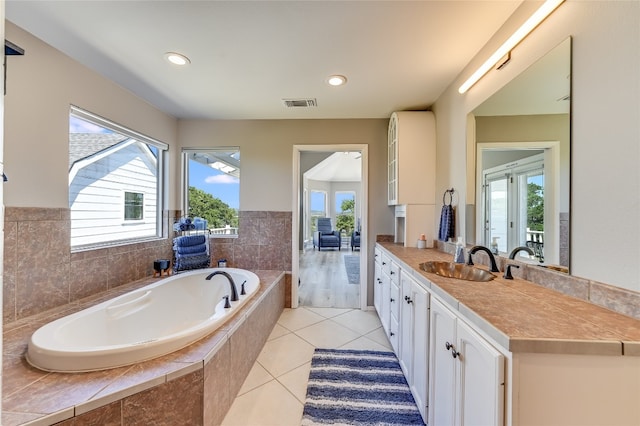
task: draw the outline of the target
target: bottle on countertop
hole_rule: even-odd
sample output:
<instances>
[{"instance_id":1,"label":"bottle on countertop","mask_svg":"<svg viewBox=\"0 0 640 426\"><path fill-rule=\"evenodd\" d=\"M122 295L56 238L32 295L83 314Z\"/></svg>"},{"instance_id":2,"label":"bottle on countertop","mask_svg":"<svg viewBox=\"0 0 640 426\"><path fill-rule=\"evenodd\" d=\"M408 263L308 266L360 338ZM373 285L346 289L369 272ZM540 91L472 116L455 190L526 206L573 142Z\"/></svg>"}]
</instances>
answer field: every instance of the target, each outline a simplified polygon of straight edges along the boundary
<instances>
[{"instance_id":1,"label":"bottle on countertop","mask_svg":"<svg viewBox=\"0 0 640 426\"><path fill-rule=\"evenodd\" d=\"M465 263L464 243L461 236L458 236L457 240L455 253L454 258L454 262L457 263Z\"/></svg>"},{"instance_id":2,"label":"bottle on countertop","mask_svg":"<svg viewBox=\"0 0 640 426\"><path fill-rule=\"evenodd\" d=\"M493 237L492 240L490 247L492 253L496 255L498 255L498 246L497 239L500 237Z\"/></svg>"}]
</instances>

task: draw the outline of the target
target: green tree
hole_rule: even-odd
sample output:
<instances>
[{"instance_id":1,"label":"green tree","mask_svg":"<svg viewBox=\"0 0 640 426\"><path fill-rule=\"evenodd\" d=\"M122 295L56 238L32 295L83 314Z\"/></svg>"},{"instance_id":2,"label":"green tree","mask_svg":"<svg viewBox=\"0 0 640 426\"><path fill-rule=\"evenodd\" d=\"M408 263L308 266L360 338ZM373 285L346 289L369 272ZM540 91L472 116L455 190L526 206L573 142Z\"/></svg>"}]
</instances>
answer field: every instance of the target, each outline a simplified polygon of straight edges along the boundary
<instances>
[{"instance_id":1,"label":"green tree","mask_svg":"<svg viewBox=\"0 0 640 426\"><path fill-rule=\"evenodd\" d=\"M337 215L336 220L336 228L339 230L345 230L348 236L350 235L354 229L354 215L355 201L352 199L344 199L341 204L341 212Z\"/></svg>"},{"instance_id":2,"label":"green tree","mask_svg":"<svg viewBox=\"0 0 640 426\"><path fill-rule=\"evenodd\" d=\"M238 227L238 218L237 211L218 198L197 188L189 186L189 218L200 217L207 220L209 228L222 228L228 225L232 227Z\"/></svg>"},{"instance_id":3,"label":"green tree","mask_svg":"<svg viewBox=\"0 0 640 426\"><path fill-rule=\"evenodd\" d=\"M527 224L530 229L536 231L544 231L544 202L543 187L534 183L528 183L527 212Z\"/></svg>"}]
</instances>

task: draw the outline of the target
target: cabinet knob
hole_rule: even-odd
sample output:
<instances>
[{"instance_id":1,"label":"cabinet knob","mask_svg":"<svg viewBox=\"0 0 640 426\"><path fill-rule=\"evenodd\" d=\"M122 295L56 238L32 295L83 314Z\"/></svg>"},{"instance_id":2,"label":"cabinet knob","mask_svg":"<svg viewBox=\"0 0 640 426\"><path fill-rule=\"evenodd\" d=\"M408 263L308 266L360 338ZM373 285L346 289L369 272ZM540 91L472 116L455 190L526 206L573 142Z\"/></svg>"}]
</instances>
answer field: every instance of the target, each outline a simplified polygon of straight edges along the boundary
<instances>
[{"instance_id":1,"label":"cabinet knob","mask_svg":"<svg viewBox=\"0 0 640 426\"><path fill-rule=\"evenodd\" d=\"M409 296L405 296L405 298L404 298L407 303L409 304L413 303L413 301Z\"/></svg>"},{"instance_id":2,"label":"cabinet knob","mask_svg":"<svg viewBox=\"0 0 640 426\"><path fill-rule=\"evenodd\" d=\"M382 265L386 265L386 262L382 262Z\"/></svg>"},{"instance_id":3,"label":"cabinet knob","mask_svg":"<svg viewBox=\"0 0 640 426\"><path fill-rule=\"evenodd\" d=\"M448 342L445 342L445 346L446 350L452 350L452 356L454 359L460 357L462 357L461 356L460 352L456 351L454 345Z\"/></svg>"},{"instance_id":4,"label":"cabinet knob","mask_svg":"<svg viewBox=\"0 0 640 426\"><path fill-rule=\"evenodd\" d=\"M395 302L395 300L396 299L392 298L391 297L390 302Z\"/></svg>"},{"instance_id":5,"label":"cabinet knob","mask_svg":"<svg viewBox=\"0 0 640 426\"><path fill-rule=\"evenodd\" d=\"M396 273L394 271L390 271L390 275L392 275Z\"/></svg>"},{"instance_id":6,"label":"cabinet knob","mask_svg":"<svg viewBox=\"0 0 640 426\"><path fill-rule=\"evenodd\" d=\"M390 336L394 336L396 334L394 332L390 332Z\"/></svg>"},{"instance_id":7,"label":"cabinet knob","mask_svg":"<svg viewBox=\"0 0 640 426\"><path fill-rule=\"evenodd\" d=\"M382 280L379 278L377 278L378 284L382 284Z\"/></svg>"}]
</instances>

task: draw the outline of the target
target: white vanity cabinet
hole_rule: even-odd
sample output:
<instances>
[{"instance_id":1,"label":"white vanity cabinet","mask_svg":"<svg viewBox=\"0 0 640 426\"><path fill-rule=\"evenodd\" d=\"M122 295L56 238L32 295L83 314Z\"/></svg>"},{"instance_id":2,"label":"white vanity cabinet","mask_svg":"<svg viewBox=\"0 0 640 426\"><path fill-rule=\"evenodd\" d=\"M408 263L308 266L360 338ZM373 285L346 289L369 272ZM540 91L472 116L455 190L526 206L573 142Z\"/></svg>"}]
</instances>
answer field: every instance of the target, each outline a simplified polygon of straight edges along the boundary
<instances>
[{"instance_id":1,"label":"white vanity cabinet","mask_svg":"<svg viewBox=\"0 0 640 426\"><path fill-rule=\"evenodd\" d=\"M404 111L392 113L388 128L388 205L409 204L433 204L435 199L435 121L434 114L429 111Z\"/></svg>"},{"instance_id":2,"label":"white vanity cabinet","mask_svg":"<svg viewBox=\"0 0 640 426\"><path fill-rule=\"evenodd\" d=\"M390 291L389 292L389 321L390 323L388 335L389 340L394 351L397 355L399 353L400 337L400 300L401 296L400 287L400 269L397 263L390 261L389 270Z\"/></svg>"},{"instance_id":3,"label":"white vanity cabinet","mask_svg":"<svg viewBox=\"0 0 640 426\"><path fill-rule=\"evenodd\" d=\"M380 315L382 308L382 294L383 290L382 285L382 277L381 252L379 248L375 248L374 253L374 307L380 317Z\"/></svg>"},{"instance_id":4,"label":"white vanity cabinet","mask_svg":"<svg viewBox=\"0 0 640 426\"><path fill-rule=\"evenodd\" d=\"M467 425L500 426L504 421L504 356L462 321L457 315L434 297L431 301L430 347L429 426Z\"/></svg>"},{"instance_id":5,"label":"white vanity cabinet","mask_svg":"<svg viewBox=\"0 0 640 426\"><path fill-rule=\"evenodd\" d=\"M401 271L400 275L401 291L401 318L400 341L399 361L419 410L426 423L427 417L428 364L429 309L430 295L421 285L406 272Z\"/></svg>"}]
</instances>

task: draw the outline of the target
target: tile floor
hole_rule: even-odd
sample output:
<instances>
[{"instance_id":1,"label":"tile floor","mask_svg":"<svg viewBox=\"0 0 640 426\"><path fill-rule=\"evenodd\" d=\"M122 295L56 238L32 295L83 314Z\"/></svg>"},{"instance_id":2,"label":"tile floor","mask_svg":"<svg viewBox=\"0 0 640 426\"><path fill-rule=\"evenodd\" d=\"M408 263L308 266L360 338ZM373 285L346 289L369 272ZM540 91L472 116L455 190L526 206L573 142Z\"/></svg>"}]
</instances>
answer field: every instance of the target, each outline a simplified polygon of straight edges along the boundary
<instances>
[{"instance_id":1,"label":"tile floor","mask_svg":"<svg viewBox=\"0 0 640 426\"><path fill-rule=\"evenodd\" d=\"M300 307L296 309L285 309L282 314L224 420L222 425L253 426L269 426L300 425L306 393L306 389L312 355L316 347L389 351L391 347L382 328L376 312L350 309Z\"/></svg>"}]
</instances>

